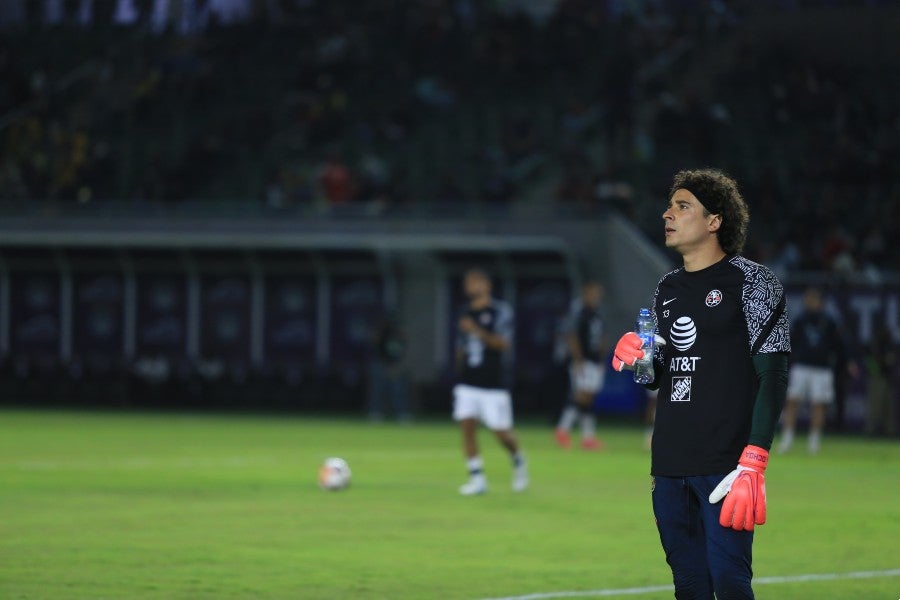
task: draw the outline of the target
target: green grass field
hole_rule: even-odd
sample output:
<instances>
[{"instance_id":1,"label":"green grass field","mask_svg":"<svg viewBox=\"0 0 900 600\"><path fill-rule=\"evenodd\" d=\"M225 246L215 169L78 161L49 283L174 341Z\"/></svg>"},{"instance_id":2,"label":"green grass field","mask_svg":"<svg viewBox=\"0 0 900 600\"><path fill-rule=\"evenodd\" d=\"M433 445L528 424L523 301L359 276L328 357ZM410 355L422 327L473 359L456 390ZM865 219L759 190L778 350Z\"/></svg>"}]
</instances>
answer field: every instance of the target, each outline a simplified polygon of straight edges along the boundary
<instances>
[{"instance_id":1,"label":"green grass field","mask_svg":"<svg viewBox=\"0 0 900 600\"><path fill-rule=\"evenodd\" d=\"M484 497L462 498L455 491L465 476L451 422L403 427L331 420L219 416L0 412L0 598L216 598L481 598L545 592L616 589L670 584L650 509L648 459L637 428L606 431L607 450L600 454L560 451L553 445L550 430L533 426L520 429L532 468L533 488L518 496L509 491L509 466L497 446L482 432L491 491ZM774 458L767 477L769 522L757 531L754 565L757 577L900 569L900 443L829 438L820 456L810 458L802 451ZM759 599L897 599L900 595L900 575L756 585ZM329 454L345 457L355 473L351 490L325 493L315 483L318 464ZM627 597L672 598L671 592L648 592Z\"/></svg>"}]
</instances>

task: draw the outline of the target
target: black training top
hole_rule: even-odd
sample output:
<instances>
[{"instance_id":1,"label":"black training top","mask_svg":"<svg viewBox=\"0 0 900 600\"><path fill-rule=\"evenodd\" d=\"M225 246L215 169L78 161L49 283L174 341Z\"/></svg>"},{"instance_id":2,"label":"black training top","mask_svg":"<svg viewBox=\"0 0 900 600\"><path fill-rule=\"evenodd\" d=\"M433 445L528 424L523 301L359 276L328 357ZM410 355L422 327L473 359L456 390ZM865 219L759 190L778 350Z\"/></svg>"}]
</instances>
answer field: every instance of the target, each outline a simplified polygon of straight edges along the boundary
<instances>
[{"instance_id":1,"label":"black training top","mask_svg":"<svg viewBox=\"0 0 900 600\"><path fill-rule=\"evenodd\" d=\"M575 334L584 359L593 362L600 362L603 358L602 354L603 350L604 321L602 312L597 308L590 307L579 301L573 305L568 324L569 331Z\"/></svg>"},{"instance_id":2,"label":"black training top","mask_svg":"<svg viewBox=\"0 0 900 600\"><path fill-rule=\"evenodd\" d=\"M502 351L488 347L477 335L459 333L457 347L462 351L463 357L459 374L459 382L476 387L490 389L507 389ZM490 304L485 309L475 310L467 306L461 312L460 317L468 316L476 322L479 327L505 339L508 343L512 343L513 329L513 310L508 303L491 298Z\"/></svg>"},{"instance_id":3,"label":"black training top","mask_svg":"<svg viewBox=\"0 0 900 600\"><path fill-rule=\"evenodd\" d=\"M832 367L836 365L842 353L843 348L837 325L833 319L823 312L807 312L795 319L791 329L792 347L792 363L821 367Z\"/></svg>"},{"instance_id":4,"label":"black training top","mask_svg":"<svg viewBox=\"0 0 900 600\"><path fill-rule=\"evenodd\" d=\"M668 342L656 350L655 363L659 392L652 448L652 474L662 476L721 475L732 470L749 438L758 383L752 357L756 353L790 353L789 329L782 285L769 269L739 256L730 256L700 271L688 272L681 267L665 275L658 284L653 304L658 333Z\"/></svg>"}]
</instances>

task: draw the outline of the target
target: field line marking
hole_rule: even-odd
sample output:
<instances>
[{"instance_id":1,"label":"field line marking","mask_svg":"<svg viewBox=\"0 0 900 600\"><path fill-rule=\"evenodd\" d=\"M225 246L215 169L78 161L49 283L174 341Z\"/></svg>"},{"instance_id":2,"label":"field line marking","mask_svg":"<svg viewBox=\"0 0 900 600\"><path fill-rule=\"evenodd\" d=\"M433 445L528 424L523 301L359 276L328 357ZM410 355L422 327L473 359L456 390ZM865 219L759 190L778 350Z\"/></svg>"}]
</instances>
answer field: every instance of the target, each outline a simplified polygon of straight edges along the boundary
<instances>
[{"instance_id":1,"label":"field line marking","mask_svg":"<svg viewBox=\"0 0 900 600\"><path fill-rule=\"evenodd\" d=\"M548 600L560 598L579 598L642 595L659 592L674 591L674 587L670 584L653 586L612 589L549 592L484 599L488 600ZM880 578L900 576L900 568L884 570L861 571L842 573L830 573L781 576L773 576L754 578L753 583L759 585L805 582Z\"/></svg>"},{"instance_id":2,"label":"field line marking","mask_svg":"<svg viewBox=\"0 0 900 600\"><path fill-rule=\"evenodd\" d=\"M674 591L674 587L671 585L653 586L613 589L574 591L567 591L538 593L506 597L483 599L486 600L541 600L563 598L576 598L595 597L614 596L637 595L659 592Z\"/></svg>"},{"instance_id":3,"label":"field line marking","mask_svg":"<svg viewBox=\"0 0 900 600\"><path fill-rule=\"evenodd\" d=\"M900 568L877 571L862 571L843 573L837 573L815 574L788 576L776 576L762 577L754 580L755 583L764 584L769 584L790 583L812 581L844 580L857 579L879 578L900 576Z\"/></svg>"},{"instance_id":4,"label":"field line marking","mask_svg":"<svg viewBox=\"0 0 900 600\"><path fill-rule=\"evenodd\" d=\"M0 468L12 468L23 471L48 471L63 470L72 471L119 470L132 471L150 469L162 469L173 468L182 469L205 468L241 468L275 464L276 459L268 456L255 456L196 457L180 456L162 458L148 457L137 457L115 458L104 460L23 460L8 463L0 462Z\"/></svg>"}]
</instances>

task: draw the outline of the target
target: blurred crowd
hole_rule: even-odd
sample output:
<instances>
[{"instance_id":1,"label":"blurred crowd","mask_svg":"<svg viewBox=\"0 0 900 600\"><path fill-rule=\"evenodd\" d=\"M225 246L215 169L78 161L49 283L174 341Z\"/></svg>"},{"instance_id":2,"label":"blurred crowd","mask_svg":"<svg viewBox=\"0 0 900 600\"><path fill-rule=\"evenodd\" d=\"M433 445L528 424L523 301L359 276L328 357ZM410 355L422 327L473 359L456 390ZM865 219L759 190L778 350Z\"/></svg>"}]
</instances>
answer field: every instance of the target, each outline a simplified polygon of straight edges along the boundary
<instances>
[{"instance_id":1,"label":"blurred crowd","mask_svg":"<svg viewBox=\"0 0 900 600\"><path fill-rule=\"evenodd\" d=\"M890 169L900 154L900 103L896 63L837 63L814 52L803 54L753 38L747 25L760 14L849 5L880 11L882 2L862 1L588 0L462 0L325 2L321 0L22 0L5 2L0 12L0 200L84 203L111 199L121 204L176 203L188 199L253 202L268 208L355 205L379 213L397 206L478 204L499 205L555 202L564 211L620 210L657 238L663 196L674 169L701 164L723 166L739 179L751 204L754 224L748 255L774 265L782 274L803 269L863 274L873 280L900 269L900 249L888 243L900 225L888 215L900 192Z\"/></svg>"},{"instance_id":2,"label":"blurred crowd","mask_svg":"<svg viewBox=\"0 0 900 600\"><path fill-rule=\"evenodd\" d=\"M325 2L252 2L240 0L180 2L48 2L19 5L18 19L3 19L15 36L0 49L0 68L11 85L0 101L0 112L12 114L2 172L5 196L88 201L99 196L143 200L177 200L188 197L255 197L274 207L317 200L335 204L358 200L390 203L428 196L440 202L479 201L505 203L521 197L525 181L543 168L579 163L588 139L606 131L626 145L632 119L634 78L641 64L667 51L677 37L675 23L719 13L698 1L663 10L655 2L634 3L567 1L481 3L468 0ZM576 182L559 199L575 203L583 201ZM544 81L548 89L535 88L534 81ZM85 51L70 53L72 43Z\"/></svg>"},{"instance_id":3,"label":"blurred crowd","mask_svg":"<svg viewBox=\"0 0 900 600\"><path fill-rule=\"evenodd\" d=\"M748 37L741 37L735 47L736 60L703 97L689 98L674 120L682 135L689 131L700 132L701 145L692 154L705 164L727 164L738 176L751 207L752 224L748 253L774 267L782 276L794 271L829 271L841 277L860 276L871 282L880 282L886 273L900 271L900 250L887 242L900 234L900 222L891 215L900 197L900 181L892 167L900 158L900 64L884 65L829 64L827 60L801 56L776 48L761 47ZM738 156L732 143L750 147Z\"/></svg>"}]
</instances>

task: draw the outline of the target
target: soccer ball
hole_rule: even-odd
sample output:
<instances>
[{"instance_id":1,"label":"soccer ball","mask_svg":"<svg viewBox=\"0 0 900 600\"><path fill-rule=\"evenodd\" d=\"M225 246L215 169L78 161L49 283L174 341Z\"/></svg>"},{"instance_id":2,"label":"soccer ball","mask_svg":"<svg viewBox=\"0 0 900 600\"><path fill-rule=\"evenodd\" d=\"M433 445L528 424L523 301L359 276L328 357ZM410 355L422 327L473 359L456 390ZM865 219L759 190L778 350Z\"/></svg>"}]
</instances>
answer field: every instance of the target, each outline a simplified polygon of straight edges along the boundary
<instances>
[{"instance_id":1,"label":"soccer ball","mask_svg":"<svg viewBox=\"0 0 900 600\"><path fill-rule=\"evenodd\" d=\"M325 490L332 491L340 490L345 488L350 484L351 478L351 471L346 461L340 458L334 457L326 459L318 471L318 482L320 487Z\"/></svg>"}]
</instances>

